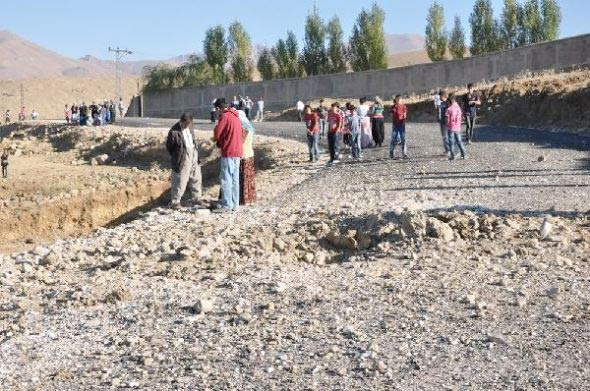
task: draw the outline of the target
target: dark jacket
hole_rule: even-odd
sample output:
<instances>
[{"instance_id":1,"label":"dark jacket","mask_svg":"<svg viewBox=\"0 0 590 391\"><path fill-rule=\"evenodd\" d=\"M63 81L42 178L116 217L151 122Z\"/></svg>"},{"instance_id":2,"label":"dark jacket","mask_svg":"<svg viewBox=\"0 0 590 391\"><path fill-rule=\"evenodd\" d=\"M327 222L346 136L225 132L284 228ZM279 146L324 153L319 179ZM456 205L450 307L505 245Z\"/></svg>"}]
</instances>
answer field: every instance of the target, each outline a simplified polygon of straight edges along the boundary
<instances>
[{"instance_id":1,"label":"dark jacket","mask_svg":"<svg viewBox=\"0 0 590 391\"><path fill-rule=\"evenodd\" d=\"M166 145L167 150L171 156L171 162L173 172L179 173L183 167L186 157L186 146L181 127L179 121L171 128L168 134ZM193 142L195 143L195 138L193 133ZM195 150L197 148L195 144Z\"/></svg>"}]
</instances>

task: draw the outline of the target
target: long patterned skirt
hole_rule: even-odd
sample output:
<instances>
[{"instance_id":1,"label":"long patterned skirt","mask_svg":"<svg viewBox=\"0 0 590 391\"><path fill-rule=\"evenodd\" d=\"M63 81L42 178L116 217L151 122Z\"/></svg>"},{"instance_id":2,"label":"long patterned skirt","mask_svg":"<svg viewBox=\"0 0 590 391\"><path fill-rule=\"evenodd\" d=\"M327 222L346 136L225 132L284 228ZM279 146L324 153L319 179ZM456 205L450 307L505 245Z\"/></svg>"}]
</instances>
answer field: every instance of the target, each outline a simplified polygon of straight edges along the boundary
<instances>
[{"instance_id":1,"label":"long patterned skirt","mask_svg":"<svg viewBox=\"0 0 590 391\"><path fill-rule=\"evenodd\" d=\"M364 149L372 147L374 144L372 134L371 126L371 122L369 117L365 117L361 119L361 148Z\"/></svg>"},{"instance_id":2,"label":"long patterned skirt","mask_svg":"<svg viewBox=\"0 0 590 391\"><path fill-rule=\"evenodd\" d=\"M255 158L249 158L247 159L242 159L240 167L240 205L247 205L252 204L256 202L255 172Z\"/></svg>"}]
</instances>

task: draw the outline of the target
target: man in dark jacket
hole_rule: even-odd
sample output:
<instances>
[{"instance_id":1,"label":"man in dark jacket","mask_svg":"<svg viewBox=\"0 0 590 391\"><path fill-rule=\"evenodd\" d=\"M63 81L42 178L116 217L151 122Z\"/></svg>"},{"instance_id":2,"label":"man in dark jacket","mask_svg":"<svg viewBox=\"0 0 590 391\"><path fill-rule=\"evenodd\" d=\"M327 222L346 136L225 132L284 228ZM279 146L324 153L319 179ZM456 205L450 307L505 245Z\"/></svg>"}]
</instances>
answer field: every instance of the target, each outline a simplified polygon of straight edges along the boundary
<instances>
[{"instance_id":1,"label":"man in dark jacket","mask_svg":"<svg viewBox=\"0 0 590 391\"><path fill-rule=\"evenodd\" d=\"M178 209L181 207L181 199L186 189L188 184L191 192L193 206L206 206L201 199L202 195L202 183L201 168L199 162L198 152L193 131L193 117L187 114L183 114L178 122L170 129L167 139L166 147L171 156L172 173L171 178L171 208Z\"/></svg>"}]
</instances>

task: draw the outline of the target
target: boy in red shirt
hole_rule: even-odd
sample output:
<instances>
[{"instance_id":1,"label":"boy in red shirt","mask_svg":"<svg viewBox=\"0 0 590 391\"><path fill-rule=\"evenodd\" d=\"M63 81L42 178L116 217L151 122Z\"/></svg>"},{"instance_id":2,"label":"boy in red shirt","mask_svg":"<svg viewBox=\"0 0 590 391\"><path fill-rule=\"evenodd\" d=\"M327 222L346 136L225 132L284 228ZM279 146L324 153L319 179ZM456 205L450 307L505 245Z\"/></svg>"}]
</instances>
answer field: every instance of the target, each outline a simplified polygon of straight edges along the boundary
<instances>
[{"instance_id":1,"label":"boy in red shirt","mask_svg":"<svg viewBox=\"0 0 590 391\"><path fill-rule=\"evenodd\" d=\"M340 112L339 105L338 103L334 103L331 105L331 109L328 115L328 140L330 155L330 163L339 163L339 138L341 134L343 125L343 118Z\"/></svg>"},{"instance_id":2,"label":"boy in red shirt","mask_svg":"<svg viewBox=\"0 0 590 391\"><path fill-rule=\"evenodd\" d=\"M406 105L403 103L400 95L397 95L394 100L394 104L391 109L393 124L393 128L392 137L390 145L390 158L393 159L395 158L395 152L396 140L400 139L401 141L402 154L404 159L408 158L407 152L406 135L406 129L405 124L407 117L407 113L408 111Z\"/></svg>"},{"instance_id":3,"label":"boy in red shirt","mask_svg":"<svg viewBox=\"0 0 590 391\"><path fill-rule=\"evenodd\" d=\"M318 161L319 157L318 141L319 137L319 115L312 110L311 106L305 106L305 120L307 131L307 142L309 150L310 162L314 162Z\"/></svg>"}]
</instances>

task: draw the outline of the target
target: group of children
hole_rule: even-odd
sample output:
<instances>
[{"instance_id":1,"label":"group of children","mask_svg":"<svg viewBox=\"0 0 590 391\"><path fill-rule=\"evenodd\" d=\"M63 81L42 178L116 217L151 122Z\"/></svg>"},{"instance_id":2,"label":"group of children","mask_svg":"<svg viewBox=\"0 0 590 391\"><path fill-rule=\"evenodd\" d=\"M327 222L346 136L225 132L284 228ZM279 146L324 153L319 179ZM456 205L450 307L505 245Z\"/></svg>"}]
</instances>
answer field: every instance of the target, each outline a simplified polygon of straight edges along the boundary
<instances>
[{"instance_id":1,"label":"group of children","mask_svg":"<svg viewBox=\"0 0 590 391\"><path fill-rule=\"evenodd\" d=\"M324 100L320 101L319 107L315 110L309 105L305 107L305 116L310 162L316 162L319 158L319 140L327 133L328 144L331 164L339 162L342 157L340 143L350 148L351 158L357 160L362 158L362 150L374 147L381 147L384 141L384 107L380 98L376 97L373 103L369 105L366 98L361 98L358 108L349 102L342 108L338 102L332 104L329 110L324 106ZM466 151L462 139L461 132L462 120L465 115L466 123L466 139L469 144L474 138L474 131L477 108L481 103L479 95L475 90L473 84L468 84L468 93L464 95L462 100L463 108L461 106L456 95L441 91L435 102L445 154L451 160L455 160L456 154L454 150L459 149L462 159L466 159ZM399 144L403 160L408 158L408 153L406 137L406 123L408 116L408 108L404 103L401 96L396 95L390 110L393 125L389 153L390 159L396 159L396 148Z\"/></svg>"},{"instance_id":2,"label":"group of children","mask_svg":"<svg viewBox=\"0 0 590 391\"><path fill-rule=\"evenodd\" d=\"M4 118L6 126L12 122L12 114L10 109L6 109ZM18 120L23 122L26 118L26 108L23 106L20 111L18 115ZM34 109L31 113L31 120L37 120L38 118L38 114Z\"/></svg>"}]
</instances>

